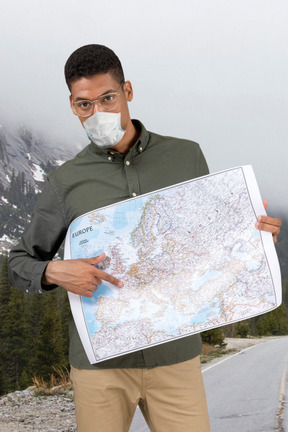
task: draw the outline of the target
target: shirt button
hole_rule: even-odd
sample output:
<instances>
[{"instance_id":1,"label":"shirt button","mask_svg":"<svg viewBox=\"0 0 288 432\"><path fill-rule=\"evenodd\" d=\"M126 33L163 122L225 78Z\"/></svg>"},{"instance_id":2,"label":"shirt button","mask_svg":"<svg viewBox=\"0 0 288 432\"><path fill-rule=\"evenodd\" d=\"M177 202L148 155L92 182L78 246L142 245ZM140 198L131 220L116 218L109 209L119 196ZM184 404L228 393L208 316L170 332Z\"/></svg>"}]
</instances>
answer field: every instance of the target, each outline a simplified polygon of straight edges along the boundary
<instances>
[{"instance_id":1,"label":"shirt button","mask_svg":"<svg viewBox=\"0 0 288 432\"><path fill-rule=\"evenodd\" d=\"M111 155L110 157L109 155L108 160L111 161L112 159Z\"/></svg>"},{"instance_id":2,"label":"shirt button","mask_svg":"<svg viewBox=\"0 0 288 432\"><path fill-rule=\"evenodd\" d=\"M141 153L143 150L143 149L140 145L139 150Z\"/></svg>"},{"instance_id":3,"label":"shirt button","mask_svg":"<svg viewBox=\"0 0 288 432\"><path fill-rule=\"evenodd\" d=\"M130 165L130 161L126 161L126 165L129 166Z\"/></svg>"},{"instance_id":4,"label":"shirt button","mask_svg":"<svg viewBox=\"0 0 288 432\"><path fill-rule=\"evenodd\" d=\"M136 197L137 195L134 191L132 194L133 197Z\"/></svg>"}]
</instances>

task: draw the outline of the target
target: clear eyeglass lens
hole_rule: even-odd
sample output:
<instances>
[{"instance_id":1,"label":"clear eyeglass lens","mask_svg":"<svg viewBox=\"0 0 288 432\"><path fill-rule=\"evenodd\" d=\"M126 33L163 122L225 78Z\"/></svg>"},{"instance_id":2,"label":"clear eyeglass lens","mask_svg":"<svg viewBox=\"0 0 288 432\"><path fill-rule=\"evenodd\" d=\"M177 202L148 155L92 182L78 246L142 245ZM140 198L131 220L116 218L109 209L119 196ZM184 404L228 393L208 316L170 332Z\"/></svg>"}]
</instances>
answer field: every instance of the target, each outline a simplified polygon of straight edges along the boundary
<instances>
[{"instance_id":1,"label":"clear eyeglass lens","mask_svg":"<svg viewBox=\"0 0 288 432\"><path fill-rule=\"evenodd\" d=\"M104 95L99 97L98 101L100 106L103 110L111 110L115 108L117 104L118 94L116 93L109 93L111 94Z\"/></svg>"},{"instance_id":2,"label":"clear eyeglass lens","mask_svg":"<svg viewBox=\"0 0 288 432\"><path fill-rule=\"evenodd\" d=\"M104 111L108 111L113 109L117 106L118 93L110 93L99 97L97 101L100 108L104 110ZM88 116L92 114L93 112L93 107L94 103L97 103L96 100L93 104L93 102L87 100L83 100L76 103L74 103L75 108L76 112L79 116Z\"/></svg>"},{"instance_id":3,"label":"clear eyeglass lens","mask_svg":"<svg viewBox=\"0 0 288 432\"><path fill-rule=\"evenodd\" d=\"M93 111L93 106L92 102L88 101L81 101L74 104L76 113L81 116L86 116L90 115Z\"/></svg>"}]
</instances>

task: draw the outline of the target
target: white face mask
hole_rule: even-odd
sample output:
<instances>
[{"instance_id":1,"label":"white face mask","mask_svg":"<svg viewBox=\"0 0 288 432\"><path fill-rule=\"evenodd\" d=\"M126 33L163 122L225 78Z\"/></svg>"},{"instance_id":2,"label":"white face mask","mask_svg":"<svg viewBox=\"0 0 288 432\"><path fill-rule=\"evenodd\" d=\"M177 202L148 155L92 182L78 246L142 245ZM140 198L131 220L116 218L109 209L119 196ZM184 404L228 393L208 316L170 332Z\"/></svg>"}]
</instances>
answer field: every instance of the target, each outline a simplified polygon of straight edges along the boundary
<instances>
[{"instance_id":1,"label":"white face mask","mask_svg":"<svg viewBox=\"0 0 288 432\"><path fill-rule=\"evenodd\" d=\"M103 148L109 148L114 146L120 142L124 135L126 131L121 128L121 113L100 112L96 112L83 123L83 125L86 131L88 138L95 143L98 147Z\"/></svg>"}]
</instances>

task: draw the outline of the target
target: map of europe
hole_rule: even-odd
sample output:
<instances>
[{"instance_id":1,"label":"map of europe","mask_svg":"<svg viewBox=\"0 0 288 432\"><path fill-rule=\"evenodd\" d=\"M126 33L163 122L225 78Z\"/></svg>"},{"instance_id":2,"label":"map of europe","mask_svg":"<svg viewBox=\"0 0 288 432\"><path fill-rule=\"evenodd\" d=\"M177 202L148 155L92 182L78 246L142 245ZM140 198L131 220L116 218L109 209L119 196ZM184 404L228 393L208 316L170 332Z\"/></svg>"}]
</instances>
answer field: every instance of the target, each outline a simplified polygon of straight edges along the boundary
<instances>
[{"instance_id":1,"label":"map of europe","mask_svg":"<svg viewBox=\"0 0 288 432\"><path fill-rule=\"evenodd\" d=\"M66 249L70 258L90 258L105 252L106 256L100 267L105 271L120 279L125 285L120 289L104 281L90 298L70 295L71 307L79 333L83 336L89 359L93 363L217 327L252 317L270 311L279 305L279 299L264 246L262 235L255 227L256 215L243 167L240 167L186 182L89 212L72 222L66 240ZM257 199L261 203L260 195Z\"/></svg>"}]
</instances>

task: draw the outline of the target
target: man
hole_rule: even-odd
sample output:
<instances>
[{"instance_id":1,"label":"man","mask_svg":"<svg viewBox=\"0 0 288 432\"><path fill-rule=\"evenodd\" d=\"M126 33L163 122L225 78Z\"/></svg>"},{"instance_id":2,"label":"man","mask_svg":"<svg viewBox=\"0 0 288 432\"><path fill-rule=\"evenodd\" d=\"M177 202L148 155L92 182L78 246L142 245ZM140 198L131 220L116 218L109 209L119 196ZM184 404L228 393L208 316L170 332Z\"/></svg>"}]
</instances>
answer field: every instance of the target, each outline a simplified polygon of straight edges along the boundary
<instances>
[{"instance_id":1,"label":"man","mask_svg":"<svg viewBox=\"0 0 288 432\"><path fill-rule=\"evenodd\" d=\"M68 291L90 298L104 279L121 288L122 282L96 267L104 258L104 254L88 259L51 261L64 238L69 225L75 218L91 210L186 180L208 174L208 168L198 144L190 141L161 136L147 131L139 121L131 120L127 103L133 100L133 91L130 81L125 81L121 63L112 50L100 45L87 45L76 50L69 58L65 67L65 78L71 93L70 102L72 110L78 117L92 142L72 160L50 174L46 187L36 206L33 217L20 242L10 253L10 278L12 285L31 293L41 293L61 286ZM70 351L71 377L73 381L78 432L120 432L128 431L138 403L151 431L180 432L186 431L205 432L210 431L205 395L200 367L201 340L199 334L92 365L88 361L73 321L70 326ZM272 232L276 240L280 230L280 219L262 216L257 228Z\"/></svg>"}]
</instances>

